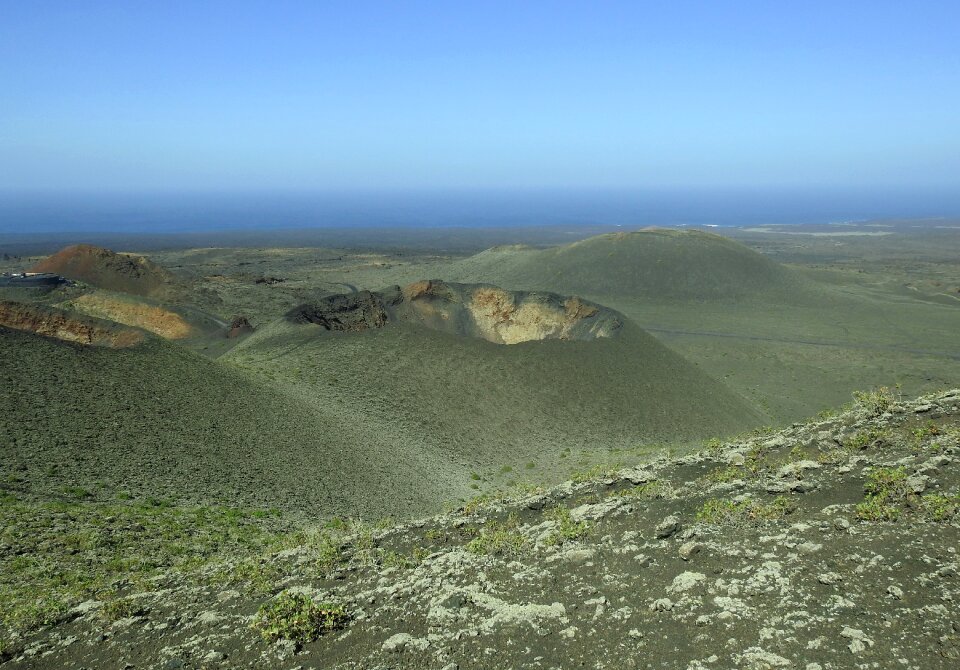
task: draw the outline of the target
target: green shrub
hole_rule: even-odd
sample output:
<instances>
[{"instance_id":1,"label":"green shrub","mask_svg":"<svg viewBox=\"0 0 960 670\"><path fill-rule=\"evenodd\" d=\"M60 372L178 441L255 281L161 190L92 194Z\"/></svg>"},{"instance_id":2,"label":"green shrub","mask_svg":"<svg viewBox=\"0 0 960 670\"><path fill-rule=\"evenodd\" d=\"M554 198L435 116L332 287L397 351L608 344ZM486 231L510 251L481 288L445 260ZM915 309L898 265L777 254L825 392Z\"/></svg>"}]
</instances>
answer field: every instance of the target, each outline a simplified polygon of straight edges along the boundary
<instances>
[{"instance_id":1,"label":"green shrub","mask_svg":"<svg viewBox=\"0 0 960 670\"><path fill-rule=\"evenodd\" d=\"M376 542L373 536L374 528L368 524L361 521L355 521L351 523L351 529L352 535L350 536L353 559L361 565L368 566L373 566L376 562Z\"/></svg>"},{"instance_id":2,"label":"green shrub","mask_svg":"<svg viewBox=\"0 0 960 670\"><path fill-rule=\"evenodd\" d=\"M921 497L921 508L926 517L931 521L940 522L945 522L950 521L960 514L960 494L947 495L943 494L928 494Z\"/></svg>"},{"instance_id":3,"label":"green shrub","mask_svg":"<svg viewBox=\"0 0 960 670\"><path fill-rule=\"evenodd\" d=\"M849 450L841 448L834 448L824 451L819 451L816 458L817 462L822 465L839 465L848 461L851 455Z\"/></svg>"},{"instance_id":4,"label":"green shrub","mask_svg":"<svg viewBox=\"0 0 960 670\"><path fill-rule=\"evenodd\" d=\"M903 466L896 468L877 468L869 473L864 489L868 496L888 496L897 500L905 498L908 492L906 485L907 474Z\"/></svg>"},{"instance_id":5,"label":"green shrub","mask_svg":"<svg viewBox=\"0 0 960 670\"><path fill-rule=\"evenodd\" d=\"M703 476L701 480L708 483L727 483L743 478L747 475L747 471L742 467L732 465L715 469Z\"/></svg>"},{"instance_id":6,"label":"green shrub","mask_svg":"<svg viewBox=\"0 0 960 670\"><path fill-rule=\"evenodd\" d=\"M855 406L865 410L872 416L879 416L886 412L894 403L896 399L893 390L885 386L867 391L855 391L853 395Z\"/></svg>"},{"instance_id":7,"label":"green shrub","mask_svg":"<svg viewBox=\"0 0 960 670\"><path fill-rule=\"evenodd\" d=\"M562 506L558 506L544 514L547 518L557 523L558 527L546 540L547 545L555 545L585 537L589 532L589 524L585 521L574 521L571 515L570 510Z\"/></svg>"},{"instance_id":8,"label":"green shrub","mask_svg":"<svg viewBox=\"0 0 960 670\"><path fill-rule=\"evenodd\" d=\"M843 446L851 451L858 450L864 450L870 447L880 446L885 440L889 439L890 435L889 431L874 428L863 431L859 431L854 435L844 441Z\"/></svg>"},{"instance_id":9,"label":"green shrub","mask_svg":"<svg viewBox=\"0 0 960 670\"><path fill-rule=\"evenodd\" d=\"M0 663L7 661L14 655L14 649L12 643L0 635Z\"/></svg>"},{"instance_id":10,"label":"green shrub","mask_svg":"<svg viewBox=\"0 0 960 670\"><path fill-rule=\"evenodd\" d=\"M316 603L312 598L300 593L284 592L272 601L260 607L251 626L259 631L264 640L271 642L282 640L289 640L299 645L311 642L328 632L343 628L349 621L350 617L341 605L328 603Z\"/></svg>"},{"instance_id":11,"label":"green shrub","mask_svg":"<svg viewBox=\"0 0 960 670\"><path fill-rule=\"evenodd\" d=\"M864 502L859 503L855 509L855 514L858 519L868 521L895 521L900 517L901 509L898 505L890 504L888 500L888 495L869 496Z\"/></svg>"},{"instance_id":12,"label":"green shrub","mask_svg":"<svg viewBox=\"0 0 960 670\"><path fill-rule=\"evenodd\" d=\"M907 474L903 467L897 468L876 468L868 476L864 488L866 496L864 501L855 507L856 518L867 521L895 521L900 517L905 503L910 494L906 484Z\"/></svg>"},{"instance_id":13,"label":"green shrub","mask_svg":"<svg viewBox=\"0 0 960 670\"><path fill-rule=\"evenodd\" d=\"M145 608L129 598L118 598L106 601L100 611L101 616L109 621L117 621L121 619L133 617L141 615L146 612Z\"/></svg>"},{"instance_id":14,"label":"green shrub","mask_svg":"<svg viewBox=\"0 0 960 670\"><path fill-rule=\"evenodd\" d=\"M738 505L734 500L720 499L708 499L704 503L700 510L696 513L696 520L711 524L717 524L724 523L732 519L737 512Z\"/></svg>"},{"instance_id":15,"label":"green shrub","mask_svg":"<svg viewBox=\"0 0 960 670\"><path fill-rule=\"evenodd\" d=\"M616 476L619 466L614 466L599 464L591 467L585 470L578 471L571 473L570 480L574 483L582 483L590 481L612 478Z\"/></svg>"},{"instance_id":16,"label":"green shrub","mask_svg":"<svg viewBox=\"0 0 960 670\"><path fill-rule=\"evenodd\" d=\"M792 507L788 498L779 496L769 503L751 499L740 502L727 499L707 499L696 515L697 520L708 524L721 525L779 520L792 511Z\"/></svg>"},{"instance_id":17,"label":"green shrub","mask_svg":"<svg viewBox=\"0 0 960 670\"><path fill-rule=\"evenodd\" d=\"M671 495L672 491L670 485L660 481L656 480L639 485L618 490L612 494L618 497L625 497L634 498L642 500L652 500L665 498Z\"/></svg>"},{"instance_id":18,"label":"green shrub","mask_svg":"<svg viewBox=\"0 0 960 670\"><path fill-rule=\"evenodd\" d=\"M707 453L715 457L717 457L723 452L725 444L723 441L718 438L712 438L706 442L704 446Z\"/></svg>"},{"instance_id":19,"label":"green shrub","mask_svg":"<svg viewBox=\"0 0 960 670\"><path fill-rule=\"evenodd\" d=\"M412 568L422 562L422 555L415 549L413 558L392 550L381 551L379 558L380 566L385 569L391 568L404 569Z\"/></svg>"},{"instance_id":20,"label":"green shrub","mask_svg":"<svg viewBox=\"0 0 960 670\"><path fill-rule=\"evenodd\" d=\"M945 451L943 439L927 442L928 438L937 437L950 439L956 437L951 429L945 429L930 421L926 426L916 428L912 432L913 440L912 445L914 453L918 455L925 453L942 453Z\"/></svg>"},{"instance_id":21,"label":"green shrub","mask_svg":"<svg viewBox=\"0 0 960 670\"><path fill-rule=\"evenodd\" d=\"M466 549L472 553L482 555L501 555L510 557L517 556L521 553L526 544L526 538L517 530L519 526L519 519L515 514L511 514L504 522L488 521L479 531L476 537L467 544Z\"/></svg>"},{"instance_id":22,"label":"green shrub","mask_svg":"<svg viewBox=\"0 0 960 670\"><path fill-rule=\"evenodd\" d=\"M318 569L322 575L327 576L345 562L341 544L333 539L328 535L324 533L312 540L311 544L316 556L316 564Z\"/></svg>"},{"instance_id":23,"label":"green shrub","mask_svg":"<svg viewBox=\"0 0 960 670\"><path fill-rule=\"evenodd\" d=\"M929 436L934 436L941 435L943 432L939 426L931 421L926 426L918 427L912 431L913 436L918 440L921 440Z\"/></svg>"}]
</instances>

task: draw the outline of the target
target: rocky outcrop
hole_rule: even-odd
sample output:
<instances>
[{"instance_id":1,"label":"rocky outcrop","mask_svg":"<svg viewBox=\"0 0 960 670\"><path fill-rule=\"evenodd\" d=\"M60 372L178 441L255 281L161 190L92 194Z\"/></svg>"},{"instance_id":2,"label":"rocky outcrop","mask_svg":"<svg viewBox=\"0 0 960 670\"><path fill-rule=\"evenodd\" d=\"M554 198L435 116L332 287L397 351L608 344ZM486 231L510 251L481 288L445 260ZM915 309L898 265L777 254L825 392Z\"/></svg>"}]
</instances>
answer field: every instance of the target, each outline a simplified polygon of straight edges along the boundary
<instances>
[{"instance_id":1,"label":"rocky outcrop","mask_svg":"<svg viewBox=\"0 0 960 670\"><path fill-rule=\"evenodd\" d=\"M383 327L390 322L416 323L437 330L463 336L480 338L498 344L510 344L551 339L568 340L587 340L616 336L623 323L622 316L612 310L585 301L577 297L564 297L544 292L508 291L494 286L449 283L437 280L415 282L402 288L398 286L378 292L363 291L358 293L331 296L307 305L302 305L289 313L288 318L299 323L315 323L327 330L358 331Z\"/></svg>"},{"instance_id":2,"label":"rocky outcrop","mask_svg":"<svg viewBox=\"0 0 960 670\"><path fill-rule=\"evenodd\" d=\"M313 303L302 305L287 313L287 318L297 323L309 323L318 325L328 331L358 332L374 328L381 328L387 323L388 318L381 295L367 290L356 293L335 295L323 298Z\"/></svg>"}]
</instances>

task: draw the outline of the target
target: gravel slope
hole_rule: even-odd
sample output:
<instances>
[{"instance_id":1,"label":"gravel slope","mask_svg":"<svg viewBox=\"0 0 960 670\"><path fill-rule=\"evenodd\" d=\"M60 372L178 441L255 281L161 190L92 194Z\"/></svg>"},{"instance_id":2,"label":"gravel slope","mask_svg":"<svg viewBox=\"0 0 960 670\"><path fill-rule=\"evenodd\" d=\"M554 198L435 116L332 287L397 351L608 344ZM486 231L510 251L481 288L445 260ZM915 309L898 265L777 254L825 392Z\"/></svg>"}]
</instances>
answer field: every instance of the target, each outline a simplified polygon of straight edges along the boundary
<instances>
[{"instance_id":1,"label":"gravel slope","mask_svg":"<svg viewBox=\"0 0 960 670\"><path fill-rule=\"evenodd\" d=\"M451 513L379 531L361 526L321 535L264 556L257 571L230 582L217 581L214 567L190 576L169 572L142 592L126 591L124 608L95 599L77 607L53 626L8 642L8 668L439 668L800 668L808 670L862 667L955 668L960 658L960 467L960 390L905 402L883 392L863 397L849 412L741 441L711 443L705 450L679 459L664 458L509 501L480 501ZM309 620L321 602L329 627Z\"/></svg>"}]
</instances>

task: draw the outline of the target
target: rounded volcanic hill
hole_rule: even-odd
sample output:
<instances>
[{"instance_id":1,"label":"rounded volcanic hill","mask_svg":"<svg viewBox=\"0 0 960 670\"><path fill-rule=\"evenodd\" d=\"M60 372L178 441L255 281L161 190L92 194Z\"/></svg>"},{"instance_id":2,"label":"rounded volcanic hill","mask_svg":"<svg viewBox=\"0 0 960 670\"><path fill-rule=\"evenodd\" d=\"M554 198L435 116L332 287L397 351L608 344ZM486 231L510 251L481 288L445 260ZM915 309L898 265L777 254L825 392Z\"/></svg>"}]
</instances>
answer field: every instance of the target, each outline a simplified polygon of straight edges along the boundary
<instances>
[{"instance_id":1,"label":"rounded volcanic hill","mask_svg":"<svg viewBox=\"0 0 960 670\"><path fill-rule=\"evenodd\" d=\"M762 416L734 393L615 311L576 299L556 295L505 291L492 286L418 282L407 287L330 296L293 310L287 317L264 326L222 358L274 382L333 421L362 428L399 463L420 463L468 487L473 477L494 480L497 472L526 473L557 480L569 475L579 455L592 456L626 450L648 450L665 443L680 445L702 438L739 432L763 422Z\"/></svg>"},{"instance_id":2,"label":"rounded volcanic hill","mask_svg":"<svg viewBox=\"0 0 960 670\"><path fill-rule=\"evenodd\" d=\"M86 244L79 244L64 248L34 266L30 271L54 273L70 279L77 280L100 288L142 296L162 294L177 282L175 276L163 267L142 256L114 252L108 249Z\"/></svg>"},{"instance_id":3,"label":"rounded volcanic hill","mask_svg":"<svg viewBox=\"0 0 960 670\"><path fill-rule=\"evenodd\" d=\"M695 230L647 229L642 231L605 234L557 247L538 249L514 246L493 248L452 264L447 272L448 278L458 281L487 281L511 288L538 289L591 296L628 295L656 301L681 301L736 300L751 296L795 292L799 281L792 271L744 245L719 235Z\"/></svg>"}]
</instances>

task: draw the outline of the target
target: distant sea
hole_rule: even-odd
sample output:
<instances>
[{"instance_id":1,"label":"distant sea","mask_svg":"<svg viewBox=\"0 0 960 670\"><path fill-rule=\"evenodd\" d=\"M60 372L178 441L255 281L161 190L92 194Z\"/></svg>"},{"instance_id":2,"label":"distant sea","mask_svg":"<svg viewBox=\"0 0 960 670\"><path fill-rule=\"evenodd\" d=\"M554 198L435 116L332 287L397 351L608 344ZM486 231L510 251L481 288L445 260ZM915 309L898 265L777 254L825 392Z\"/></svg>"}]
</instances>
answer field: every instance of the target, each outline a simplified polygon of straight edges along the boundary
<instances>
[{"instance_id":1,"label":"distant sea","mask_svg":"<svg viewBox=\"0 0 960 670\"><path fill-rule=\"evenodd\" d=\"M748 226L767 224L815 224L901 218L954 218L960 216L960 193L900 192L883 189L872 191L740 190L577 191L561 190L510 191L259 193L24 193L0 191L0 234L108 232L113 233L183 233L225 230L258 230L327 227L498 227L566 225L678 226L683 225Z\"/></svg>"}]
</instances>

